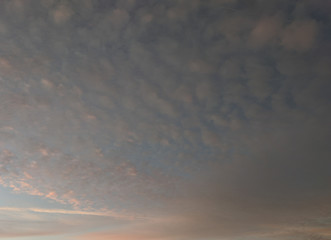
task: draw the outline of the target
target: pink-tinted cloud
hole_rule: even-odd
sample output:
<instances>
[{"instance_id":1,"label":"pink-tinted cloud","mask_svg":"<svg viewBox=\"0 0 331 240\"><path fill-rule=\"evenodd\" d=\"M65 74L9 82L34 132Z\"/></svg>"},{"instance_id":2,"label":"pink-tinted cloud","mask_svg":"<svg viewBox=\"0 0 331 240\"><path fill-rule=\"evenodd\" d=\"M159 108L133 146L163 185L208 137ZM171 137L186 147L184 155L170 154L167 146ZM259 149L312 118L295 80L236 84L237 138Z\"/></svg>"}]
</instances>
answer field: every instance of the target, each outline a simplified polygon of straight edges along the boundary
<instances>
[{"instance_id":1,"label":"pink-tinted cloud","mask_svg":"<svg viewBox=\"0 0 331 240\"><path fill-rule=\"evenodd\" d=\"M274 43L275 43L279 36L282 29L282 20L281 16L277 15L276 16L266 17L263 18L258 21L252 31L250 37L250 44L255 47L262 47L267 44Z\"/></svg>"},{"instance_id":2,"label":"pink-tinted cloud","mask_svg":"<svg viewBox=\"0 0 331 240\"><path fill-rule=\"evenodd\" d=\"M66 22L66 21L70 19L70 18L73 13L71 9L67 6L63 4L61 4L56 7L56 8L52 13L52 17L55 23L58 24L62 24Z\"/></svg>"}]
</instances>

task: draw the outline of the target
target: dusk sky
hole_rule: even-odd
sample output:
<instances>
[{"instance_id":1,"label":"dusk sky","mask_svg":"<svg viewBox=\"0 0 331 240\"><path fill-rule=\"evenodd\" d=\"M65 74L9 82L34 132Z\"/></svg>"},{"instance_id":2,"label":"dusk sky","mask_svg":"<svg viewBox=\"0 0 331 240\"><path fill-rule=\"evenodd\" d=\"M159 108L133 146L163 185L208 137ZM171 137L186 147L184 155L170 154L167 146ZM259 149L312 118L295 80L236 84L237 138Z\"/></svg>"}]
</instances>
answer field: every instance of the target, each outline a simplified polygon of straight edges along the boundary
<instances>
[{"instance_id":1,"label":"dusk sky","mask_svg":"<svg viewBox=\"0 0 331 240\"><path fill-rule=\"evenodd\" d=\"M0 0L0 240L331 240L331 0Z\"/></svg>"}]
</instances>

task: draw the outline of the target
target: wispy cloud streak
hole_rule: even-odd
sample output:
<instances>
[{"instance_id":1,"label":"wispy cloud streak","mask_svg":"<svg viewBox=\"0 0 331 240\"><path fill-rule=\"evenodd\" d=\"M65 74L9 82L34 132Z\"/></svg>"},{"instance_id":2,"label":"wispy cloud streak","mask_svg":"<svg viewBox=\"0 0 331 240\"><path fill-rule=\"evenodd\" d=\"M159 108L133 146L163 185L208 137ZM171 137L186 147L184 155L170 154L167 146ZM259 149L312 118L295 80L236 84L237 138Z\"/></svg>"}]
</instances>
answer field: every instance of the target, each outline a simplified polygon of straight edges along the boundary
<instances>
[{"instance_id":1,"label":"wispy cloud streak","mask_svg":"<svg viewBox=\"0 0 331 240\"><path fill-rule=\"evenodd\" d=\"M83 211L75 210L57 209L53 209L33 208L25 208L5 207L0 207L0 211L9 212L29 212L38 213L59 214L78 215L99 216L110 217L129 220L140 219L142 219L142 217L125 214L122 214L114 212L108 210L102 211Z\"/></svg>"}]
</instances>

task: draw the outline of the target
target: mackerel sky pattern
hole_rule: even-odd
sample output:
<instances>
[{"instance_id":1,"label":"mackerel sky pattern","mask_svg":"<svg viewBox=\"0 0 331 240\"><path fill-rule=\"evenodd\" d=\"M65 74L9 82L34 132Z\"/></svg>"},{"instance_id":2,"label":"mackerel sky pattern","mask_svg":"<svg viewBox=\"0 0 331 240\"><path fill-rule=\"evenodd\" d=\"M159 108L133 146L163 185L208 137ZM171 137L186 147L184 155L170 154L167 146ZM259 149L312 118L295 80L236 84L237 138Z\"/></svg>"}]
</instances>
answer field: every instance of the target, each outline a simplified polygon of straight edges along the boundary
<instances>
[{"instance_id":1,"label":"mackerel sky pattern","mask_svg":"<svg viewBox=\"0 0 331 240\"><path fill-rule=\"evenodd\" d=\"M0 0L0 239L81 240L87 239L138 240L258 240L263 239L284 240L331 240L331 133L330 129L331 59L331 0L161 0Z\"/></svg>"}]
</instances>

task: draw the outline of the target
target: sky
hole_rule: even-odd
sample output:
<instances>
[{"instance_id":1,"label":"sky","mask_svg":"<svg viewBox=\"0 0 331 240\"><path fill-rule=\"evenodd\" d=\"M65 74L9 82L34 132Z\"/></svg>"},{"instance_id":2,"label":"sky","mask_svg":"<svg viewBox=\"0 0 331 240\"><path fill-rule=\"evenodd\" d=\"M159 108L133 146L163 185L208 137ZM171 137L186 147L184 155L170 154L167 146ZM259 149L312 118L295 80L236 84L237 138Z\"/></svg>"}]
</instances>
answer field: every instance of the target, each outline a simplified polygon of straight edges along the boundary
<instances>
[{"instance_id":1,"label":"sky","mask_svg":"<svg viewBox=\"0 0 331 240\"><path fill-rule=\"evenodd\" d=\"M331 235L331 38L331 0L57 0L0 0L0 240L289 240L331 240Z\"/></svg>"}]
</instances>

